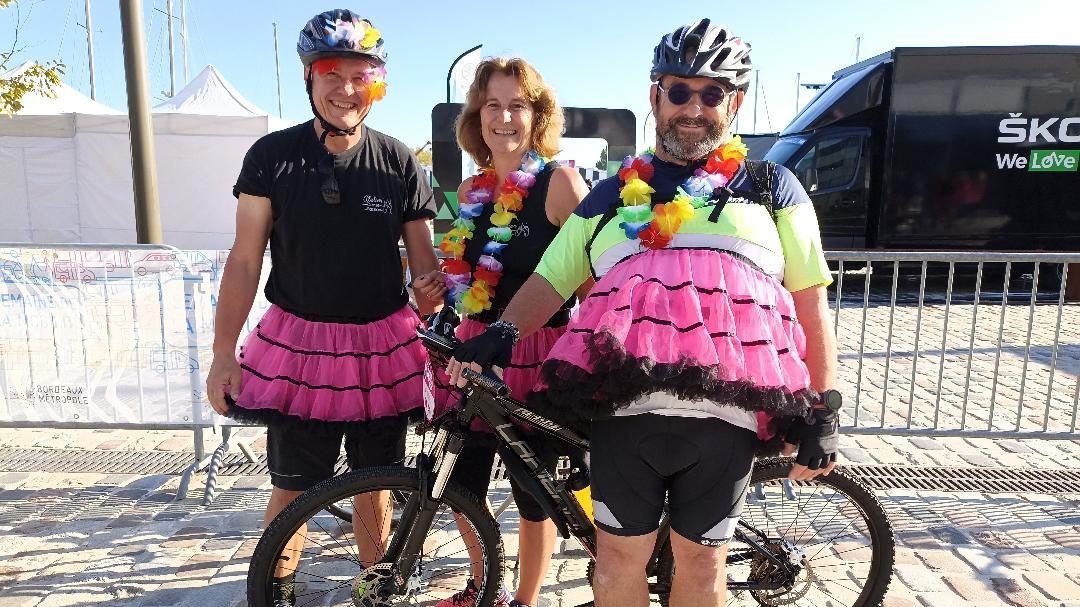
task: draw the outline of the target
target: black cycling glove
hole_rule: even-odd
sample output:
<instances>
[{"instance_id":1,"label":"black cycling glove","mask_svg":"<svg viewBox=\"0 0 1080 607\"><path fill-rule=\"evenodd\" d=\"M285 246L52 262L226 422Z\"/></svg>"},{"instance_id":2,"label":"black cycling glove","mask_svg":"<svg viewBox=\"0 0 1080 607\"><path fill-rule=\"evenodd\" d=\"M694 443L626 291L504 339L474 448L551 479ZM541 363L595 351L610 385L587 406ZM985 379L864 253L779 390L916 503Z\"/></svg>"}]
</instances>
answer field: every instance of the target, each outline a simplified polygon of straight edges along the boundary
<instances>
[{"instance_id":1,"label":"black cycling glove","mask_svg":"<svg viewBox=\"0 0 1080 607\"><path fill-rule=\"evenodd\" d=\"M839 420L836 412L826 409L820 409L814 408L808 418L796 417L784 438L787 443L799 445L795 462L812 470L816 470L827 467L831 462L835 461L838 447L839 429Z\"/></svg>"},{"instance_id":2,"label":"black cycling glove","mask_svg":"<svg viewBox=\"0 0 1080 607\"><path fill-rule=\"evenodd\" d=\"M485 368L493 365L504 369L510 364L513 347L517 340L517 329L512 324L499 321L492 324L481 334L463 342L455 349L453 355L455 359L462 363L476 363Z\"/></svg>"}]
</instances>

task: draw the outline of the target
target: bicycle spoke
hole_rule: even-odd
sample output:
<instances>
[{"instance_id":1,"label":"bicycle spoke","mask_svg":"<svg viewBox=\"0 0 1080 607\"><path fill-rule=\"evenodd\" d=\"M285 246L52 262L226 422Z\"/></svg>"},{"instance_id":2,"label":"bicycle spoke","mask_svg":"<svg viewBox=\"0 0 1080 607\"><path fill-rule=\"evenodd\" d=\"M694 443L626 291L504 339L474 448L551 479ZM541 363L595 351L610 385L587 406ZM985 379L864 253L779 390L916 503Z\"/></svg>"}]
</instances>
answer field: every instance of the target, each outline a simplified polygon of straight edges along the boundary
<instances>
[{"instance_id":1,"label":"bicycle spoke","mask_svg":"<svg viewBox=\"0 0 1080 607\"><path fill-rule=\"evenodd\" d=\"M750 490L742 517L749 540L755 531L765 536L754 539L766 550L784 561L783 546L793 545L801 549L803 568L782 587L774 590L754 589L731 590L726 605L786 605L848 607L858 604L877 604L883 594L882 573L874 571L876 565L885 565L885 584L892 564L892 544L888 537L879 537L880 523L870 518L876 502L839 470L837 480L824 478L792 482L793 499L789 499L783 483L791 465L780 461L766 474L755 473L754 485L761 485L760 494ZM729 552L728 559L729 584L736 580L754 586L782 572L756 549L744 543ZM882 562L876 553L879 548L887 551ZM868 595L871 584L878 588Z\"/></svg>"}]
</instances>

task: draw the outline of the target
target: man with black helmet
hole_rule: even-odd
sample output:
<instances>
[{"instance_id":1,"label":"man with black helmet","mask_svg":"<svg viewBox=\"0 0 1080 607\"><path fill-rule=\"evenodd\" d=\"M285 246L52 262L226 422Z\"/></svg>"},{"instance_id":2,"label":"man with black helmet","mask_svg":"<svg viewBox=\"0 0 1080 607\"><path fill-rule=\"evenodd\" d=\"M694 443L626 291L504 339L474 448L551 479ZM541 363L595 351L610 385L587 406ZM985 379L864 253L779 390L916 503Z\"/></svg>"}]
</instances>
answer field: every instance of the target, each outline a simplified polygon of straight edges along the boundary
<instances>
[{"instance_id":1,"label":"man with black helmet","mask_svg":"<svg viewBox=\"0 0 1080 607\"><path fill-rule=\"evenodd\" d=\"M217 308L214 361L207 378L207 396L217 413L266 424L268 461L273 489L265 516L266 524L303 491L333 475L343 438L350 467L385 465L403 462L407 415L421 410L425 353L414 332L419 320L404 286L398 244L402 239L414 274L434 271L437 265L427 221L436 215L432 190L410 149L400 142L363 124L373 105L386 94L386 48L374 24L345 9L317 14L302 30L297 46L314 120L263 137L249 149L233 192L238 197L236 239L225 267ZM354 500L354 527L378 530L371 534L356 534L363 563L372 564L389 527L384 500L363 496ZM273 262L264 292L271 306L245 342L238 362L236 342L255 297L267 242ZM279 606L295 603L287 562L279 567L275 601ZM282 557L303 547L298 535ZM422 312L430 312L432 303L420 297Z\"/></svg>"},{"instance_id":2,"label":"man with black helmet","mask_svg":"<svg viewBox=\"0 0 1080 607\"><path fill-rule=\"evenodd\" d=\"M543 365L541 379L530 396L531 406L567 421L591 424L593 509L598 530L598 551L594 590L598 607L644 607L649 602L645 571L665 502L669 505L675 568L671 605L724 605L726 547L740 515L755 453L799 450L792 478L806 480L833 470L837 448L839 394L833 390L837 358L825 289L831 281L812 204L798 181L785 167L745 160L746 149L729 128L743 100L751 72L750 45L705 18L664 36L654 50L649 95L656 122L656 151L625 160L618 176L599 182L564 225L534 272L496 323L459 347L450 365L451 379L459 383L463 364L504 366L515 340L535 330L591 274L598 281Z\"/></svg>"}]
</instances>

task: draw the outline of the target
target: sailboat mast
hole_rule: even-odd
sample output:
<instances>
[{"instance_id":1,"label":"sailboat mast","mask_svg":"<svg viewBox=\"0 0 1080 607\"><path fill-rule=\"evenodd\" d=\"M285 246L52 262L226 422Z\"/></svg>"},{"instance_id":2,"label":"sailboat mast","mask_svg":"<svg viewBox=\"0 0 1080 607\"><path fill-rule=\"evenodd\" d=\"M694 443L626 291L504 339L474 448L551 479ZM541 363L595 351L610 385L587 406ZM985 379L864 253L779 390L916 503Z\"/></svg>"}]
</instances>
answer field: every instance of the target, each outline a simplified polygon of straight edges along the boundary
<instances>
[{"instance_id":1,"label":"sailboat mast","mask_svg":"<svg viewBox=\"0 0 1080 607\"><path fill-rule=\"evenodd\" d=\"M279 118L283 117L281 95L281 83L280 68L278 44L277 25L275 21L273 24L275 64L277 88L277 101L279 116Z\"/></svg>"},{"instance_id":2,"label":"sailboat mast","mask_svg":"<svg viewBox=\"0 0 1080 607\"><path fill-rule=\"evenodd\" d=\"M169 98L175 96L176 82L175 74L173 20L172 0L167 0L166 13L167 14L168 34L169 65L170 85Z\"/></svg>"},{"instance_id":3,"label":"sailboat mast","mask_svg":"<svg viewBox=\"0 0 1080 607\"><path fill-rule=\"evenodd\" d=\"M93 34L91 11L91 0L85 0L85 24L87 36L87 45L89 69L90 91L90 98L96 100L96 92L94 62Z\"/></svg>"},{"instance_id":4,"label":"sailboat mast","mask_svg":"<svg viewBox=\"0 0 1080 607\"><path fill-rule=\"evenodd\" d=\"M183 76L185 85L190 81L189 74L188 51L188 38L186 12L186 8L187 0L180 0L181 6L181 36L183 48Z\"/></svg>"}]
</instances>

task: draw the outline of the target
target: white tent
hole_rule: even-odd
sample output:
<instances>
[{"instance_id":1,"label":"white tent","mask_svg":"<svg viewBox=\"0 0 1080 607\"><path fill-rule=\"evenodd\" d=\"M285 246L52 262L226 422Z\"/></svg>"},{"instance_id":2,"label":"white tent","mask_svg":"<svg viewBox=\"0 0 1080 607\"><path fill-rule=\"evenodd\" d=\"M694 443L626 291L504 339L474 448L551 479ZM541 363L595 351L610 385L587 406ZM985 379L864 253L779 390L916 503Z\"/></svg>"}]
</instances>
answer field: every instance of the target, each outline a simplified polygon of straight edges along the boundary
<instances>
[{"instance_id":1,"label":"white tent","mask_svg":"<svg viewBox=\"0 0 1080 607\"><path fill-rule=\"evenodd\" d=\"M0 241L28 242L93 242L109 236L127 220L134 235L133 205L130 168L116 176L109 168L116 153L129 158L126 115L93 100L62 83L54 90L55 96L27 95L22 100L24 107L15 117L0 116L0 220ZM1 77L10 78L33 66L29 61ZM114 242L132 242L128 238Z\"/></svg>"},{"instance_id":2,"label":"white tent","mask_svg":"<svg viewBox=\"0 0 1080 607\"><path fill-rule=\"evenodd\" d=\"M127 115L91 100L66 85L59 86L55 100L34 95L24 99L25 108L12 118L0 117L0 218L0 242L85 242L124 244L136 241ZM270 116L242 97L211 65L207 67L173 98L154 108L153 122L162 226L165 242L181 248L229 248L233 242L235 202L230 193L247 148L260 136L289 124Z\"/></svg>"},{"instance_id":3,"label":"white tent","mask_svg":"<svg viewBox=\"0 0 1080 607\"><path fill-rule=\"evenodd\" d=\"M231 192L246 152L253 142L266 133L284 128L290 124L269 115L239 94L211 64L205 68L172 98L153 108L159 195L162 223L166 242L185 248L230 248L235 230L235 201Z\"/></svg>"}]
</instances>

